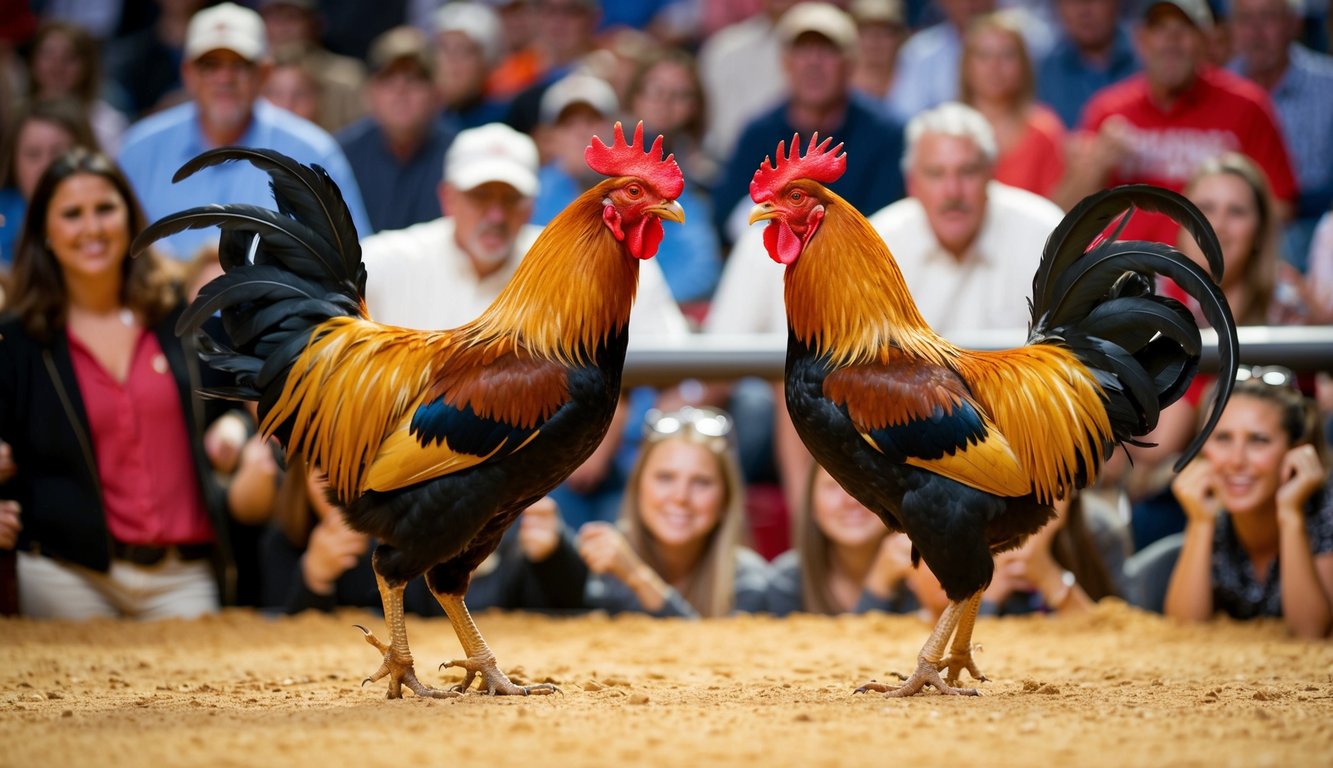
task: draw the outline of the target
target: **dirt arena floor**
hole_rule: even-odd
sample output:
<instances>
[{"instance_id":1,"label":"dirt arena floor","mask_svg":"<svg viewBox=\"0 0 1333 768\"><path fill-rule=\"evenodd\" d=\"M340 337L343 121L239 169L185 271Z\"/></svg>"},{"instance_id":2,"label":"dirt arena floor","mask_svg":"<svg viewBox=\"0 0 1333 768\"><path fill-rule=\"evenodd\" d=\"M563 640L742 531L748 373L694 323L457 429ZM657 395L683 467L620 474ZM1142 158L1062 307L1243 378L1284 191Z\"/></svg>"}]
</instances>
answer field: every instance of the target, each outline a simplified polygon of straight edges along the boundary
<instances>
[{"instance_id":1,"label":"dirt arena floor","mask_svg":"<svg viewBox=\"0 0 1333 768\"><path fill-rule=\"evenodd\" d=\"M743 618L688 623L633 617L551 618L484 612L477 622L515 679L554 682L562 694L532 697L385 700L382 684L359 685L380 660L352 623L383 624L361 612L273 619L238 610L194 622L77 624L0 620L0 765L9 766L448 766L925 766L1333 766L1333 644L1292 641L1275 622L1184 627L1114 602L1079 620L981 619L977 628L979 666L990 678L978 699L930 694L902 701L850 693L858 683L910 669L929 628L910 616ZM453 670L434 671L459 648L446 620L409 619L409 635L422 679L440 685L458 679Z\"/></svg>"}]
</instances>

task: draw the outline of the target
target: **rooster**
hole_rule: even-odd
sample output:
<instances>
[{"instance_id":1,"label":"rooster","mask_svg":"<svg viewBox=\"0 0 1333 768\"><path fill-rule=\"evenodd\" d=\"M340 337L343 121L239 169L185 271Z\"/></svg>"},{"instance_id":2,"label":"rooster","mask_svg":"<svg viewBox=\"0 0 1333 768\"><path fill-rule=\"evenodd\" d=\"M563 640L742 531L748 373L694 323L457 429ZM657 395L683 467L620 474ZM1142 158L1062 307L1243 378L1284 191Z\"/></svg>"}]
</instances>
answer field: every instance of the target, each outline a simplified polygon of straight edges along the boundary
<instances>
[{"instance_id":1,"label":"rooster","mask_svg":"<svg viewBox=\"0 0 1333 768\"><path fill-rule=\"evenodd\" d=\"M993 554L1016 547L1053 518L1052 502L1091 483L1115 446L1149 433L1157 423L1160 410L1182 396L1198 368L1202 338L1189 310L1175 300L1153 294L1153 277L1169 276L1197 299L1218 334L1221 385L1211 417L1176 465L1179 471L1210 433L1229 395L1237 364L1235 323L1219 288L1223 260L1216 237L1201 213L1180 195L1148 186L1121 187L1094 195L1076 206L1050 235L1034 280L1027 346L1003 351L971 351L955 346L934 332L922 318L886 245L862 214L824 186L843 174L847 156L815 136L802 157L797 136L788 155L779 143L776 163L767 158L753 177L751 222L768 221L763 240L771 258L785 266L784 287L789 336L785 378L786 400L795 428L815 459L892 530L906 532L913 544L913 561L925 560L951 600L918 657L918 667L898 688L872 682L861 688L896 696L914 695L927 684L944 693L976 695L976 689L955 687L964 668L977 680L985 680L972 659L971 634L983 592L993 576ZM1137 208L1169 214L1190 232L1206 256L1214 278L1170 246L1100 237L1118 215L1126 219Z\"/></svg>"},{"instance_id":2,"label":"rooster","mask_svg":"<svg viewBox=\"0 0 1333 768\"><path fill-rule=\"evenodd\" d=\"M203 336L209 364L234 375L236 386L211 394L257 400L261 430L327 474L332 498L343 507L350 526L379 540L372 558L389 634L387 644L362 626L366 640L383 654L383 663L365 682L388 678L388 698L400 698L404 684L418 696L445 697L467 690L477 676L492 695L551 693L553 685L518 686L501 670L463 603L471 572L494 550L518 513L557 486L595 450L610 424L620 391L628 322L642 259L653 257L663 234L662 220L681 222L682 175L672 156L661 157L662 137L644 151L641 123L630 144L618 123L610 147L595 136L585 152L587 164L607 178L575 200L544 229L499 297L476 320L452 330L425 332L381 325L368 318L363 299L366 274L353 224L337 187L321 168L302 166L275 152L231 147L204 152L177 171L176 181L203 168L234 160L246 160L269 173L278 212L249 205L211 205L178 213L153 224L135 243L136 252L155 240L188 228L220 226L223 275L206 286L181 320L177 332L193 330L219 309L229 345ZM403 594L406 583L421 574L447 614L467 657L443 664L465 670L462 684L449 691L427 688L416 675L404 625Z\"/></svg>"}]
</instances>

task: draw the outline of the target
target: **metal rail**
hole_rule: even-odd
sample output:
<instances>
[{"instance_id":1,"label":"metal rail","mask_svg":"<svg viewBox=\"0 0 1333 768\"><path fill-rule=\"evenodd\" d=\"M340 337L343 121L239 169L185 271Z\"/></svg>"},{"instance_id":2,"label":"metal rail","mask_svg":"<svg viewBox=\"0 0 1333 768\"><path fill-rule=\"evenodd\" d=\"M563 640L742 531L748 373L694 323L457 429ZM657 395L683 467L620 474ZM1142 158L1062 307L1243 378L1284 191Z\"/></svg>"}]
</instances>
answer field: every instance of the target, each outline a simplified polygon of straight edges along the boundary
<instances>
[{"instance_id":1,"label":"metal rail","mask_svg":"<svg viewBox=\"0 0 1333 768\"><path fill-rule=\"evenodd\" d=\"M625 386L649 385L664 386L689 378L704 380L729 380L746 376L755 376L776 380L782 377L785 363L786 337L778 334L748 335L719 335L699 334L673 343L635 341L630 347L624 371ZM1278 364L1300 371L1333 371L1333 326L1243 327L1238 330L1241 362L1247 364ZM1009 348L1023 344L1026 334L1010 332L977 332L949 334L950 341L964 347L981 350ZM1201 365L1204 371L1211 372L1217 369L1216 335L1210 328L1203 331L1204 350Z\"/></svg>"}]
</instances>

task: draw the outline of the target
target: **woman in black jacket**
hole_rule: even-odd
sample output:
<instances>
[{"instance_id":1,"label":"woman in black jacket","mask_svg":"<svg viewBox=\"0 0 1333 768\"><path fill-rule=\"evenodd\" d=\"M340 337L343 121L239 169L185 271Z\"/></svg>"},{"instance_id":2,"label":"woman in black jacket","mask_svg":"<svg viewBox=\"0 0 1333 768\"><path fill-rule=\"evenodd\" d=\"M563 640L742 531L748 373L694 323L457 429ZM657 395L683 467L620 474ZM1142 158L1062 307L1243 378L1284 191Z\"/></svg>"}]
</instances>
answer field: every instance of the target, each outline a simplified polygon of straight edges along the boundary
<instances>
[{"instance_id":1,"label":"woman in black jacket","mask_svg":"<svg viewBox=\"0 0 1333 768\"><path fill-rule=\"evenodd\" d=\"M193 616L218 609L232 580L224 505L204 448L202 430L228 407L215 402L207 410L193 391L204 382L193 343L176 338L173 327L184 305L174 270L150 251L131 258L128 246L145 225L144 216L123 173L103 155L75 149L52 163L35 189L15 259L6 315L0 321L0 438L11 446L14 471L8 479L0 477L0 498L18 502L20 529L17 536L20 611L25 615L60 618Z\"/></svg>"}]
</instances>

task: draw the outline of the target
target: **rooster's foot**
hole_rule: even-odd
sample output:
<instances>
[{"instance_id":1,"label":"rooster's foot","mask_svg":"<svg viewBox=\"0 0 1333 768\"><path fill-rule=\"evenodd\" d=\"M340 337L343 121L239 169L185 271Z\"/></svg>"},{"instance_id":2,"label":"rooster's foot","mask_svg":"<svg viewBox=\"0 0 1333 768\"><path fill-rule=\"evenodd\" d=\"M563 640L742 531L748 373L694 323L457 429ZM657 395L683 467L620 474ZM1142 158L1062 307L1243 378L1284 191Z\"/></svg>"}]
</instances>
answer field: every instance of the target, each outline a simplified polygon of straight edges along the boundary
<instances>
[{"instance_id":1,"label":"rooster's foot","mask_svg":"<svg viewBox=\"0 0 1333 768\"><path fill-rule=\"evenodd\" d=\"M464 659L458 659L445 662L440 665L440 669L455 667L465 670L464 681L451 688L451 692L461 693L468 690L477 676L481 676L487 693L491 695L548 695L560 691L554 685L547 683L525 686L516 685L498 667L493 657L471 657Z\"/></svg>"},{"instance_id":2,"label":"rooster's foot","mask_svg":"<svg viewBox=\"0 0 1333 768\"><path fill-rule=\"evenodd\" d=\"M387 698L392 699L402 698L402 688L405 684L417 697L444 698L459 696L456 692L429 688L418 680L410 656L405 659L395 649L376 638L371 631L360 625L354 625L364 633L366 641L384 654L383 662L377 671L362 681L363 685L388 677L389 681Z\"/></svg>"},{"instance_id":3,"label":"rooster's foot","mask_svg":"<svg viewBox=\"0 0 1333 768\"><path fill-rule=\"evenodd\" d=\"M961 672L966 669L974 680L985 683L989 679L978 669L972 657L972 649L968 648L964 653L952 653L941 662L941 668L948 670L944 680L950 685L956 685L960 682Z\"/></svg>"},{"instance_id":4,"label":"rooster's foot","mask_svg":"<svg viewBox=\"0 0 1333 768\"><path fill-rule=\"evenodd\" d=\"M854 693L863 693L871 691L882 693L885 697L904 697L917 694L928 684L943 694L976 696L980 694L975 688L956 688L945 683L941 678L937 666L921 660L917 669L902 685L897 687L872 681L856 689Z\"/></svg>"}]
</instances>

